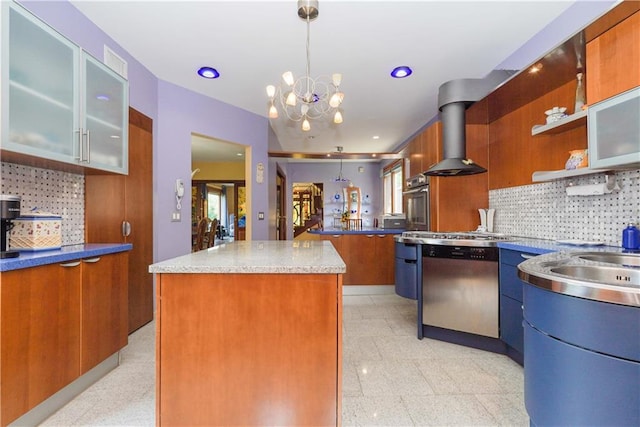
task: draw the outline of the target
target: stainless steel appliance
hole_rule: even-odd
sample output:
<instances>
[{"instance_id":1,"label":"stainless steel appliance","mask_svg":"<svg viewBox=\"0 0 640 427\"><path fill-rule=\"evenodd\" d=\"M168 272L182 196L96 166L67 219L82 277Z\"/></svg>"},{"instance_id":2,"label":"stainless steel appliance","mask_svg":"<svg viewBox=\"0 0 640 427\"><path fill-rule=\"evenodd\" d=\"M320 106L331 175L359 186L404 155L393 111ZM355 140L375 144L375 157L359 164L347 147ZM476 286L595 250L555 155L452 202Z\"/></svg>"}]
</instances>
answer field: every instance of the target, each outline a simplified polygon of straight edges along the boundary
<instances>
[{"instance_id":1,"label":"stainless steel appliance","mask_svg":"<svg viewBox=\"0 0 640 427\"><path fill-rule=\"evenodd\" d=\"M19 252L15 250L7 250L8 237L8 233L13 226L12 220L20 216L20 207L21 199L19 196L9 195L0 195L0 231L1 235L0 242L0 258L13 258L19 256Z\"/></svg>"},{"instance_id":2,"label":"stainless steel appliance","mask_svg":"<svg viewBox=\"0 0 640 427\"><path fill-rule=\"evenodd\" d=\"M378 217L378 227L382 229L406 229L406 219L404 215L396 215L390 214L392 215L386 214L388 215L383 215Z\"/></svg>"},{"instance_id":3,"label":"stainless steel appliance","mask_svg":"<svg viewBox=\"0 0 640 427\"><path fill-rule=\"evenodd\" d=\"M493 233L464 232L460 233L416 232L404 232L398 240L405 243L416 243L421 245L422 267L421 288L418 295L418 337L429 336L430 328L473 334L482 337L499 338L499 289L498 274L499 270L497 241L510 240L509 236ZM442 335L442 331L436 331L437 338Z\"/></svg>"},{"instance_id":4,"label":"stainless steel appliance","mask_svg":"<svg viewBox=\"0 0 640 427\"><path fill-rule=\"evenodd\" d=\"M425 231L430 230L430 222L429 183L428 177L422 174L419 174L410 178L406 182L406 189L403 193L405 199L406 213L406 224L407 230L420 230Z\"/></svg>"}]
</instances>

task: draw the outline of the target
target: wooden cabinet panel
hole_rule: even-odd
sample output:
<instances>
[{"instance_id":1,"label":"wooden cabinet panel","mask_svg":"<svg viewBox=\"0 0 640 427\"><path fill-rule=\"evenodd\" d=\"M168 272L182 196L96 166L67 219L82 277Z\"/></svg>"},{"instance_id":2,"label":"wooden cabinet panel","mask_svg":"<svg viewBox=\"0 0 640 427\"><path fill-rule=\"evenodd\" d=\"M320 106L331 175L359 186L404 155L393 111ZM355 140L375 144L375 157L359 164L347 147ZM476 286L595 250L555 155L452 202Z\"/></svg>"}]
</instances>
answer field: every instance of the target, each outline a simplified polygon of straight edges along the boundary
<instances>
[{"instance_id":1,"label":"wooden cabinet panel","mask_svg":"<svg viewBox=\"0 0 640 427\"><path fill-rule=\"evenodd\" d=\"M343 283L346 285L365 285L376 284L378 278L379 266L382 261L376 258L375 243L375 235L352 234L343 236L343 252L348 254L347 272L343 277Z\"/></svg>"},{"instance_id":2,"label":"wooden cabinet panel","mask_svg":"<svg viewBox=\"0 0 640 427\"><path fill-rule=\"evenodd\" d=\"M424 171L425 169L423 161L424 155L424 149L423 145L422 134L418 134L409 144L409 160L410 166L409 168L410 174L408 175L412 176L420 173Z\"/></svg>"},{"instance_id":3,"label":"wooden cabinet panel","mask_svg":"<svg viewBox=\"0 0 640 427\"><path fill-rule=\"evenodd\" d=\"M587 44L586 51L586 74L587 98L588 104L593 104L640 85L640 11L631 16Z\"/></svg>"},{"instance_id":4,"label":"wooden cabinet panel","mask_svg":"<svg viewBox=\"0 0 640 427\"><path fill-rule=\"evenodd\" d=\"M1 341L0 424L5 426L80 376L80 262L67 267L56 264L2 273L1 294Z\"/></svg>"},{"instance_id":5,"label":"wooden cabinet panel","mask_svg":"<svg viewBox=\"0 0 640 427\"><path fill-rule=\"evenodd\" d=\"M280 274L161 274L158 282L157 353L157 426L180 425L338 425L340 416L341 322L341 284L339 275L321 274L292 275Z\"/></svg>"},{"instance_id":6,"label":"wooden cabinet panel","mask_svg":"<svg viewBox=\"0 0 640 427\"><path fill-rule=\"evenodd\" d=\"M570 82L489 124L489 137L490 141L488 170L489 190L532 184L531 177L534 171L564 169L565 163L569 156L570 150L587 148L587 131L586 126L581 126L562 133L531 136L531 128L537 124L544 124L546 119L544 111L554 106L566 106L571 109L574 102L576 82Z\"/></svg>"},{"instance_id":7,"label":"wooden cabinet panel","mask_svg":"<svg viewBox=\"0 0 640 427\"><path fill-rule=\"evenodd\" d=\"M343 277L343 285L386 285L393 284L395 279L394 246L393 235L373 234L351 234L321 235L321 240L331 241L345 263L347 270Z\"/></svg>"},{"instance_id":8,"label":"wooden cabinet panel","mask_svg":"<svg viewBox=\"0 0 640 427\"><path fill-rule=\"evenodd\" d=\"M151 119L130 108L129 113L129 172L128 176L114 175L86 175L85 180L85 242L90 243L121 242L132 243L134 248L129 252L129 265L128 280L129 308L128 312L130 333L153 319L153 276L148 271L148 267L153 261L152 150L152 124ZM124 220L131 225L131 232L127 237L123 236L123 224Z\"/></svg>"},{"instance_id":9,"label":"wooden cabinet panel","mask_svg":"<svg viewBox=\"0 0 640 427\"><path fill-rule=\"evenodd\" d=\"M127 344L128 331L127 300L127 275L128 253L119 253L94 258L84 259L82 266L82 318L81 374L86 372L122 348Z\"/></svg>"},{"instance_id":10,"label":"wooden cabinet panel","mask_svg":"<svg viewBox=\"0 0 640 427\"><path fill-rule=\"evenodd\" d=\"M375 284L387 285L395 283L395 246L394 235L383 235L379 234L375 236L375 262L377 267L378 277L376 277Z\"/></svg>"}]
</instances>

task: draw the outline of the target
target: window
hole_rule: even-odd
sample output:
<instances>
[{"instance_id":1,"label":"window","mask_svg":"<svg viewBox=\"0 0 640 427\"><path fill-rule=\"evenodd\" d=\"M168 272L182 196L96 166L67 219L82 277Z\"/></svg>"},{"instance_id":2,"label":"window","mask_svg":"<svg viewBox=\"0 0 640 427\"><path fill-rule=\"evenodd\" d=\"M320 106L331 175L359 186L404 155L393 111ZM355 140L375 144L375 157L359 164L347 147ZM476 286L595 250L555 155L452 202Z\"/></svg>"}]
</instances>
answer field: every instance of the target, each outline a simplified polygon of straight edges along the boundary
<instances>
[{"instance_id":1,"label":"window","mask_svg":"<svg viewBox=\"0 0 640 427\"><path fill-rule=\"evenodd\" d=\"M220 214L221 210L221 194L220 190L216 189L209 188L207 195L207 214L208 218L213 219L218 219L220 222L221 216Z\"/></svg>"},{"instance_id":2,"label":"window","mask_svg":"<svg viewBox=\"0 0 640 427\"><path fill-rule=\"evenodd\" d=\"M403 185L403 160L399 160L384 168L383 173L383 201L384 213L403 213L403 201L402 197Z\"/></svg>"}]
</instances>

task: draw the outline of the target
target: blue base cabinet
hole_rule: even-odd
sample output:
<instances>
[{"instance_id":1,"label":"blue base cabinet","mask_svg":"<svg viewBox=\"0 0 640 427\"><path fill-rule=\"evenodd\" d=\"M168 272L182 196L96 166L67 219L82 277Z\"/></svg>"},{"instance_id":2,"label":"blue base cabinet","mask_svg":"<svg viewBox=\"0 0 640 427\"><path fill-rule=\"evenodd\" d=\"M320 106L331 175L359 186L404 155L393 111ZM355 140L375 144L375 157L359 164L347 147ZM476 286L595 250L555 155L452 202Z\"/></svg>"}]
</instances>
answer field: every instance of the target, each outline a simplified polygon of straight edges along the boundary
<instances>
[{"instance_id":1,"label":"blue base cabinet","mask_svg":"<svg viewBox=\"0 0 640 427\"><path fill-rule=\"evenodd\" d=\"M500 249L499 257L500 307L500 338L507 346L506 354L515 361L522 365L524 362L524 342L522 305L523 299L523 287L524 283L519 279L518 274L517 265L529 258L535 256L535 254L512 250L504 249Z\"/></svg>"},{"instance_id":2,"label":"blue base cabinet","mask_svg":"<svg viewBox=\"0 0 640 427\"><path fill-rule=\"evenodd\" d=\"M526 348L524 368L525 378L525 403L532 426L640 426L640 308L599 302L555 293L527 284L524 288L524 344Z\"/></svg>"},{"instance_id":3,"label":"blue base cabinet","mask_svg":"<svg viewBox=\"0 0 640 427\"><path fill-rule=\"evenodd\" d=\"M414 300L418 300L418 288L419 280L422 276L421 271L421 254L420 245L405 243L395 242L395 292L400 296Z\"/></svg>"}]
</instances>

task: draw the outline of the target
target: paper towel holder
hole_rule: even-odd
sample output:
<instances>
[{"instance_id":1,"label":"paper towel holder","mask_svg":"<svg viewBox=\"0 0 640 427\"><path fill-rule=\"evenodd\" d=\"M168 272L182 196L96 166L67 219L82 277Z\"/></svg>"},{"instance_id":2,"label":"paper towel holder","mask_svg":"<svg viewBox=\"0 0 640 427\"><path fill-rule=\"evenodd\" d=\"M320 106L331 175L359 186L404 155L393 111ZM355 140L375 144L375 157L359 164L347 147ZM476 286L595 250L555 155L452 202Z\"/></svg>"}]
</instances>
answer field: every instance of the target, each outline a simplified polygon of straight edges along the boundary
<instances>
[{"instance_id":1,"label":"paper towel holder","mask_svg":"<svg viewBox=\"0 0 640 427\"><path fill-rule=\"evenodd\" d=\"M567 195L572 196L585 196L596 195L611 194L609 193L620 191L621 187L617 181L615 173L611 172L605 172L605 182L597 184L573 185L571 181L566 188Z\"/></svg>"}]
</instances>

